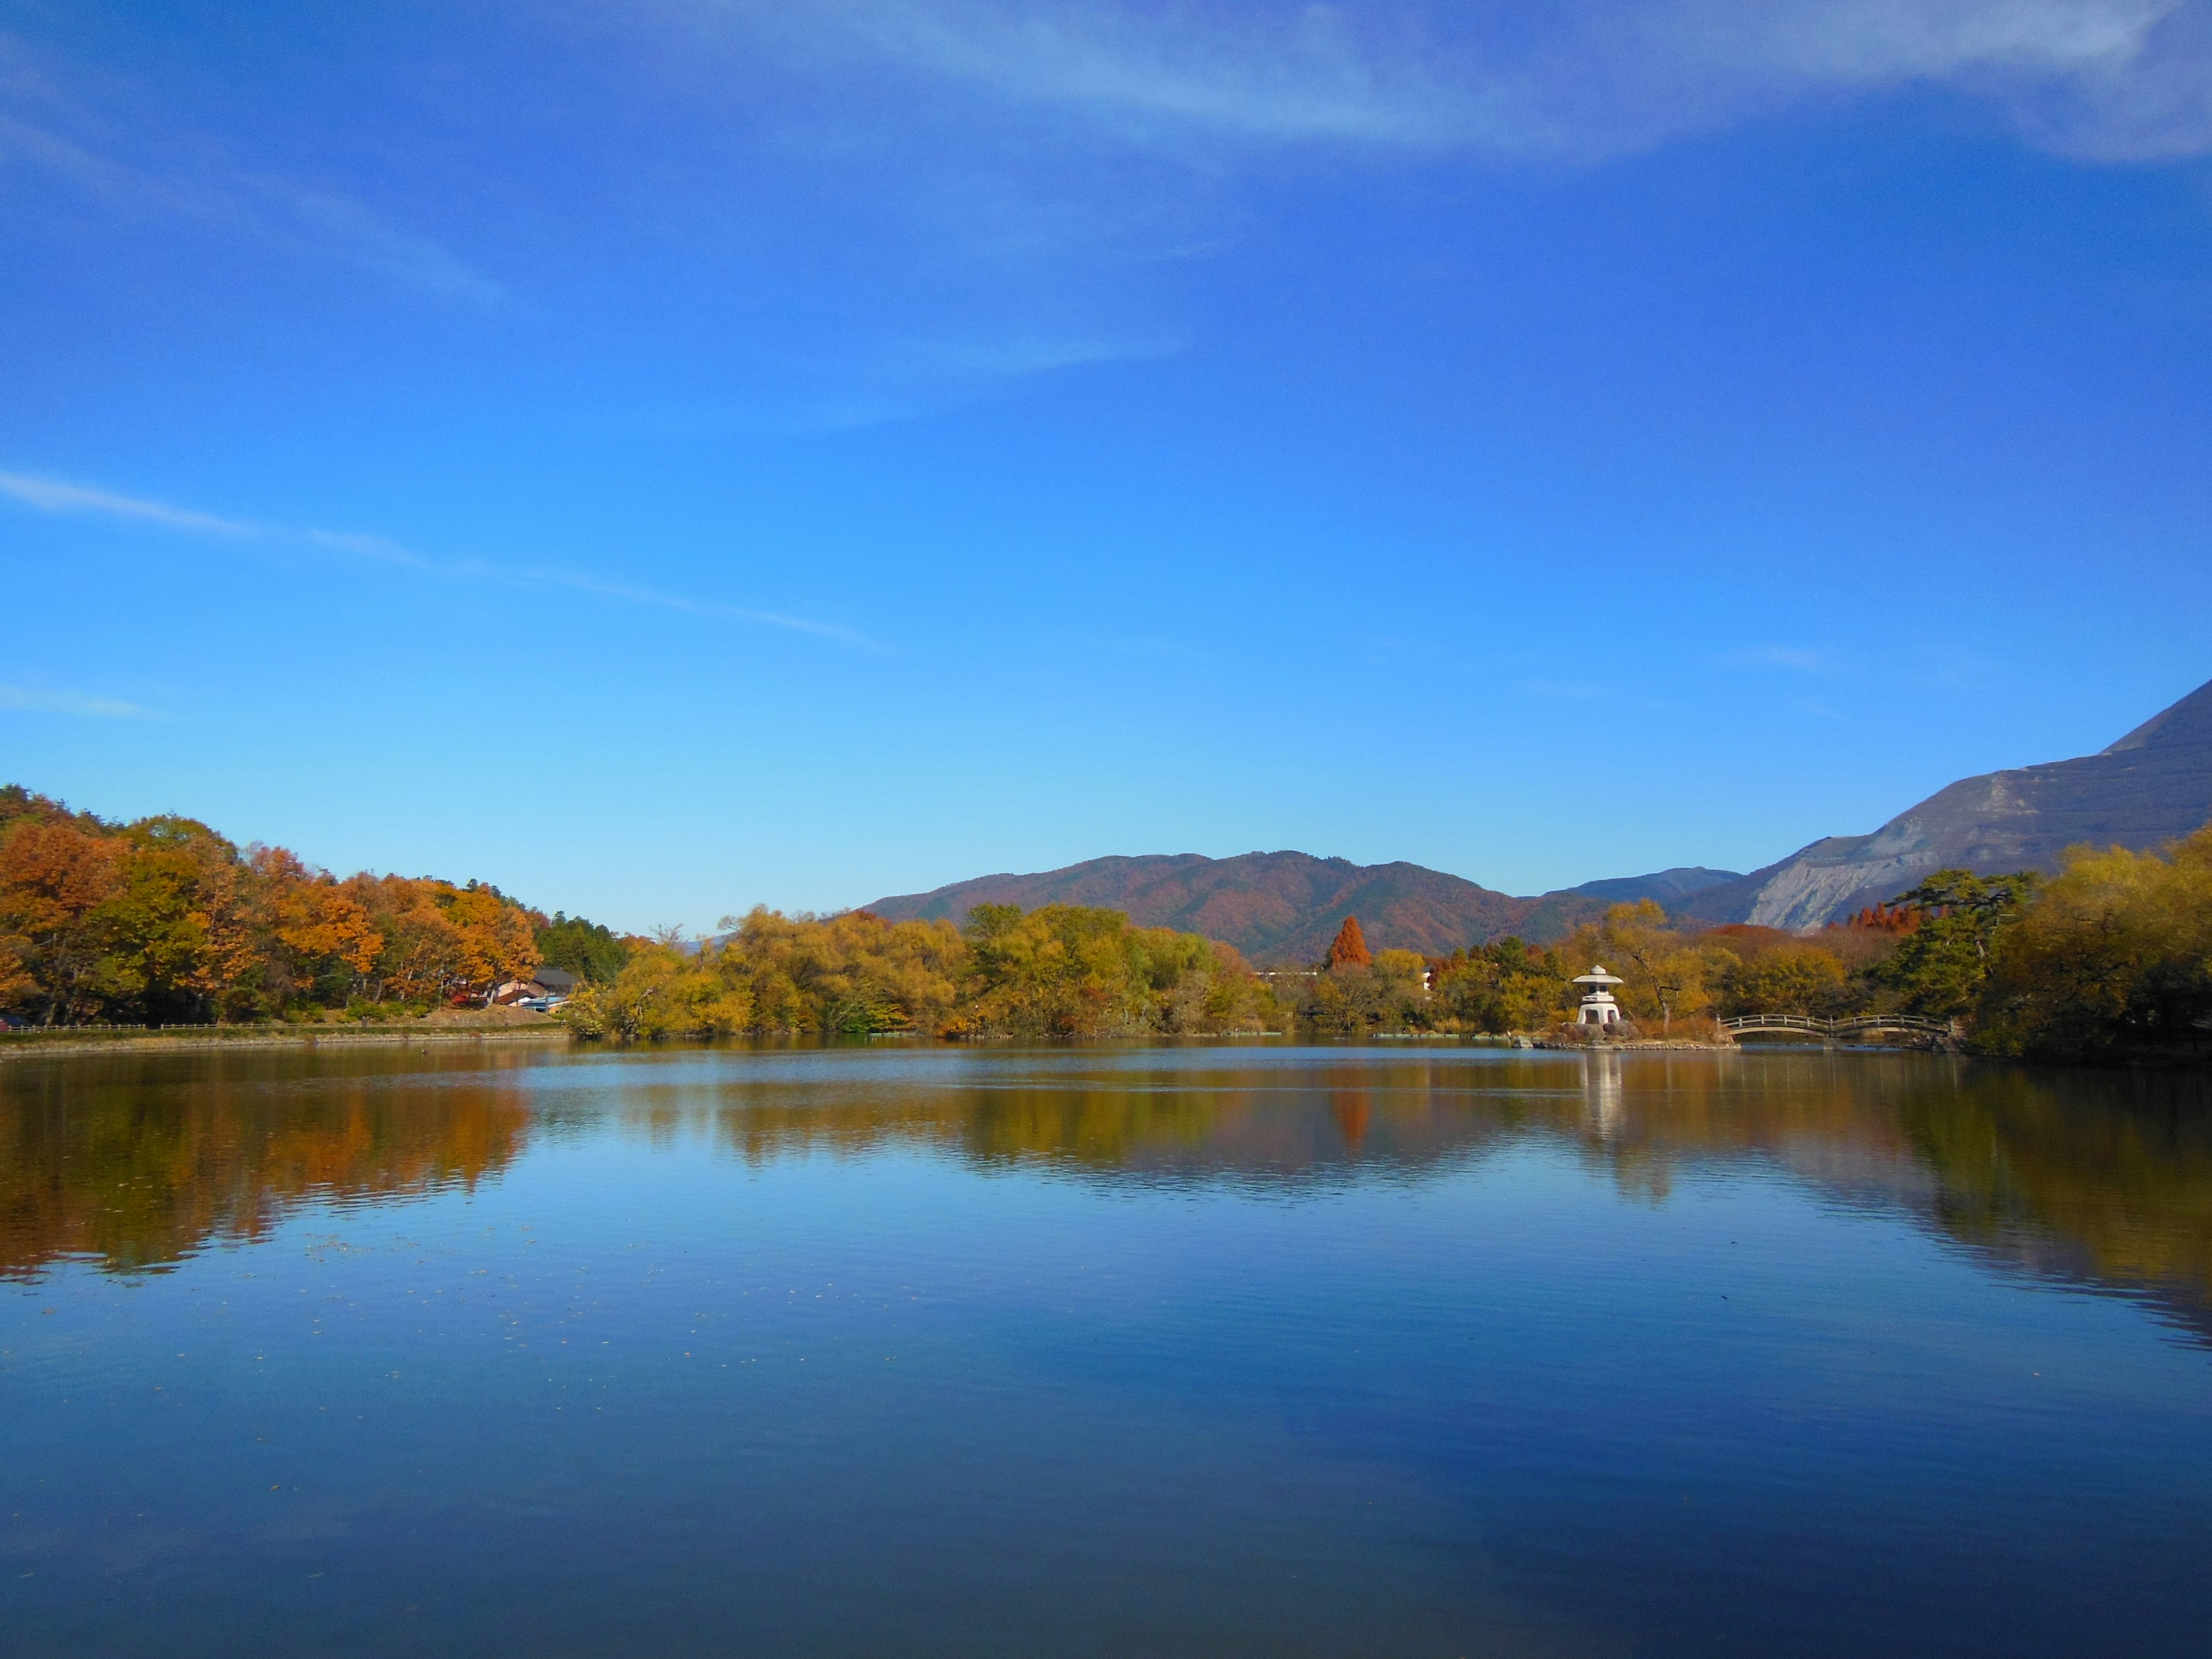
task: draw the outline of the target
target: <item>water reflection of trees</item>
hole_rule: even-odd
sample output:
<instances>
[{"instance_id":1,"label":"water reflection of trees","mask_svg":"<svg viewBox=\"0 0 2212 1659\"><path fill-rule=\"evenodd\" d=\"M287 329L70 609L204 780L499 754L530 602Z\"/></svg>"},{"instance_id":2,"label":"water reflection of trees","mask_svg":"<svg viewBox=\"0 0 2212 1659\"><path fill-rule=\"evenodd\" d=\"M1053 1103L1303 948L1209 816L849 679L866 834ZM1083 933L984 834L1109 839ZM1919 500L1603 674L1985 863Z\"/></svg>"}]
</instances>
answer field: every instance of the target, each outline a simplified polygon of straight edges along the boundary
<instances>
[{"instance_id":1,"label":"water reflection of trees","mask_svg":"<svg viewBox=\"0 0 2212 1659\"><path fill-rule=\"evenodd\" d=\"M2029 1072L1915 1056L1654 1054L1611 1056L1328 1054L1221 1048L1155 1057L1123 1051L939 1055L895 1066L777 1063L723 1051L540 1072L567 1079L550 1094L520 1085L537 1056L328 1054L310 1062L242 1054L12 1068L0 1074L0 1274L25 1274L62 1255L85 1255L117 1271L157 1267L215 1238L256 1237L301 1200L401 1199L500 1172L555 1103L577 1123L611 1121L674 1151L699 1135L757 1164L816 1154L854 1157L890 1147L930 1151L978 1170L1027 1170L1104 1185L1231 1185L1252 1193L1291 1194L1374 1180L1418 1180L1522 1144L1568 1149L1632 1197L1661 1203L1686 1179L1721 1176L1747 1161L1788 1170L1834 1200L1905 1212L1961 1243L2027 1268L2141 1291L2212 1330L2212 1088L2201 1079Z\"/></svg>"},{"instance_id":2,"label":"water reflection of trees","mask_svg":"<svg viewBox=\"0 0 2212 1659\"><path fill-rule=\"evenodd\" d=\"M2179 1309L2212 1309L2212 1089L2201 1079L2024 1071L1907 1055L1666 1054L1618 1056L1396 1060L1314 1073L1263 1065L1243 1067L1225 1050L1219 1068L1113 1069L908 1091L893 1099L838 1091L700 1091L696 1106L722 1142L756 1163L816 1152L855 1154L894 1143L929 1146L981 1166L1024 1164L1099 1182L1222 1182L1291 1188L1459 1167L1519 1139L1570 1146L1631 1196L1662 1203L1683 1178L1720 1174L1747 1160L1786 1170L1837 1201L1904 1211L1964 1244L2034 1270L2142 1290Z\"/></svg>"},{"instance_id":3,"label":"water reflection of trees","mask_svg":"<svg viewBox=\"0 0 2212 1659\"><path fill-rule=\"evenodd\" d=\"M1237 1067L1227 1049L1220 1069L1043 1073L878 1094L792 1086L722 1093L707 1085L644 1114L649 1133L672 1135L688 1114L751 1163L817 1152L852 1156L893 1144L927 1146L981 1166L1025 1166L1103 1182L1236 1182L1270 1187L1429 1170L1474 1155L1531 1121L1525 1099L1533 1090L1575 1096L1574 1074L1555 1064L1491 1067L1474 1090L1462 1066L1380 1063L1339 1076L1268 1066Z\"/></svg>"},{"instance_id":4,"label":"water reflection of trees","mask_svg":"<svg viewBox=\"0 0 2212 1659\"><path fill-rule=\"evenodd\" d=\"M432 1062L416 1056L363 1053L334 1065L326 1057L308 1077L295 1059L247 1053L11 1066L0 1076L0 1277L28 1277L61 1257L88 1257L111 1272L160 1271L212 1241L258 1237L302 1201L393 1200L476 1181L504 1168L523 1146L532 1114L504 1074L525 1055L487 1055L460 1069L457 1056L439 1062L440 1087L409 1086Z\"/></svg>"},{"instance_id":5,"label":"water reflection of trees","mask_svg":"<svg viewBox=\"0 0 2212 1659\"><path fill-rule=\"evenodd\" d=\"M2168 1076L2099 1075L2050 1081L2024 1073L1969 1072L1944 1087L1911 1091L1900 1103L1899 1114L1916 1151L1940 1176L1936 1217L1947 1231L2035 1266L2107 1280L2180 1290L2212 1302L2212 1101L2200 1082Z\"/></svg>"},{"instance_id":6,"label":"water reflection of trees","mask_svg":"<svg viewBox=\"0 0 2212 1659\"><path fill-rule=\"evenodd\" d=\"M1605 1056L1587 1061L1588 1098L1578 1122L1554 1120L1627 1190L1661 1200L1679 1173L1711 1170L1729 1159L1753 1156L1783 1166L1838 1200L1905 1210L1957 1241L2032 1270L2144 1291L2200 1329L2212 1330L2212 1082L2186 1074L2032 1071L1917 1057L1806 1054L1718 1060L1692 1055L1622 1056L1618 1091L1602 1075Z\"/></svg>"}]
</instances>

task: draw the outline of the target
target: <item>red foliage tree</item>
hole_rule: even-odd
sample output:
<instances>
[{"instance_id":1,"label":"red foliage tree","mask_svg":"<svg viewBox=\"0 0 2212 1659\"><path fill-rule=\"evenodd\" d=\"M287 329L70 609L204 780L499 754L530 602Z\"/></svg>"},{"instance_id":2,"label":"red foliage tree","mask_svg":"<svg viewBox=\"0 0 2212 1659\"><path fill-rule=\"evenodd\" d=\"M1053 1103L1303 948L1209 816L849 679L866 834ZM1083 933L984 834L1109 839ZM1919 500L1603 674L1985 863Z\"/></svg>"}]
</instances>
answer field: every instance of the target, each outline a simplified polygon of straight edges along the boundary
<instances>
[{"instance_id":1,"label":"red foliage tree","mask_svg":"<svg viewBox=\"0 0 2212 1659\"><path fill-rule=\"evenodd\" d=\"M1917 906L1881 904L1863 909L1850 916L1848 925L1900 936L1917 931L1923 918L1923 912Z\"/></svg>"},{"instance_id":2,"label":"red foliage tree","mask_svg":"<svg viewBox=\"0 0 2212 1659\"><path fill-rule=\"evenodd\" d=\"M1356 916L1347 915L1328 951L1327 965L1331 968L1346 965L1370 966L1373 959L1364 937L1363 931Z\"/></svg>"}]
</instances>

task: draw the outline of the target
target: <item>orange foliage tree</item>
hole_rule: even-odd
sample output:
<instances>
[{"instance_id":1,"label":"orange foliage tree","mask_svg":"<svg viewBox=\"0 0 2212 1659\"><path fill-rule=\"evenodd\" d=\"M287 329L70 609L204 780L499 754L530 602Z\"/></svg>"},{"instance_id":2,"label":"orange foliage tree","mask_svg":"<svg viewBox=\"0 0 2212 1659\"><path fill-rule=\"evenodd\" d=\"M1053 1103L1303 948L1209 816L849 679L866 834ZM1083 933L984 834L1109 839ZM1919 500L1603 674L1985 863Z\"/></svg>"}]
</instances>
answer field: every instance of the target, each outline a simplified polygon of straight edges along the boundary
<instances>
[{"instance_id":1,"label":"orange foliage tree","mask_svg":"<svg viewBox=\"0 0 2212 1659\"><path fill-rule=\"evenodd\" d=\"M16 966L18 1006L27 1005L46 1024L88 1018L100 1006L107 977L103 971L107 930L105 908L119 888L120 846L107 838L86 834L69 822L27 816L15 821L0 848L0 936L4 936Z\"/></svg>"},{"instance_id":2,"label":"orange foliage tree","mask_svg":"<svg viewBox=\"0 0 2212 1659\"><path fill-rule=\"evenodd\" d=\"M11 786L0 787L0 1007L49 1024L102 1020L160 1022L250 1019L392 999L415 1006L483 995L498 978L534 968L540 917L486 885L362 874L341 882L281 848L239 848L200 822L166 814L118 826Z\"/></svg>"},{"instance_id":3,"label":"orange foliage tree","mask_svg":"<svg viewBox=\"0 0 2212 1659\"><path fill-rule=\"evenodd\" d=\"M1326 962L1328 968L1351 966L1367 967L1372 964L1373 957L1364 939L1363 931L1356 916L1347 915L1328 951Z\"/></svg>"}]
</instances>

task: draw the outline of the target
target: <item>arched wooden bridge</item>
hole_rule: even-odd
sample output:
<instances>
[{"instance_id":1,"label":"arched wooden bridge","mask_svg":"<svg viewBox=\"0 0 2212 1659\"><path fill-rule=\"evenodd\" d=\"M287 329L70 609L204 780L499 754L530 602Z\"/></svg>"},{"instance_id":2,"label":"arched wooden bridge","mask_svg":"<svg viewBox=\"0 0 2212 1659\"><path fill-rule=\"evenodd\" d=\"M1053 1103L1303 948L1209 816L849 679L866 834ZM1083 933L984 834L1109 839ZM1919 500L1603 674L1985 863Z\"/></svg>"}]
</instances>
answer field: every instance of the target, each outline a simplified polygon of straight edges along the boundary
<instances>
[{"instance_id":1,"label":"arched wooden bridge","mask_svg":"<svg viewBox=\"0 0 2212 1659\"><path fill-rule=\"evenodd\" d=\"M1832 1019L1801 1013L1749 1015L1719 1020L1720 1027L1734 1035L1764 1033L1809 1036L1824 1042L1857 1041L1886 1036L1915 1046L1943 1047L1957 1042L1960 1034L1955 1023L1907 1015L1869 1015Z\"/></svg>"}]
</instances>

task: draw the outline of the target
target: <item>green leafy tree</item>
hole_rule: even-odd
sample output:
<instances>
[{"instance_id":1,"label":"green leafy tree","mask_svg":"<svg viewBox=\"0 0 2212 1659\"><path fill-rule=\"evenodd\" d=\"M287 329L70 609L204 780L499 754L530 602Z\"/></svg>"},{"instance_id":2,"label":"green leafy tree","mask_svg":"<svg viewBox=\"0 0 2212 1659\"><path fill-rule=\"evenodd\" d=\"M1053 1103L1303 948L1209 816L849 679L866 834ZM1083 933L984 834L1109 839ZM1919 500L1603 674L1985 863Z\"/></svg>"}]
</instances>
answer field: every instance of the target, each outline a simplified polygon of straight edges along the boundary
<instances>
[{"instance_id":1,"label":"green leafy tree","mask_svg":"<svg viewBox=\"0 0 2212 1659\"><path fill-rule=\"evenodd\" d=\"M618 976L629 958L631 947L609 927L556 911L551 920L536 927L536 939L542 963L569 972L587 983L609 984Z\"/></svg>"},{"instance_id":2,"label":"green leafy tree","mask_svg":"<svg viewBox=\"0 0 2212 1659\"><path fill-rule=\"evenodd\" d=\"M1960 868L1938 872L1892 902L1920 916L1919 927L1900 937L1893 951L1868 971L1872 981L1896 993L1905 1012L1936 1018L1952 1018L1969 1013L1983 992L1999 939L2017 921L2043 881L2033 871L1987 878Z\"/></svg>"}]
</instances>

